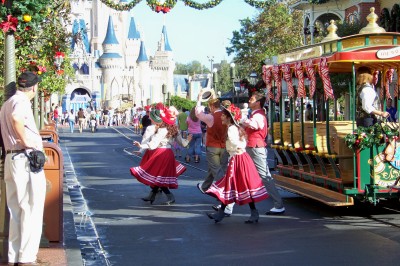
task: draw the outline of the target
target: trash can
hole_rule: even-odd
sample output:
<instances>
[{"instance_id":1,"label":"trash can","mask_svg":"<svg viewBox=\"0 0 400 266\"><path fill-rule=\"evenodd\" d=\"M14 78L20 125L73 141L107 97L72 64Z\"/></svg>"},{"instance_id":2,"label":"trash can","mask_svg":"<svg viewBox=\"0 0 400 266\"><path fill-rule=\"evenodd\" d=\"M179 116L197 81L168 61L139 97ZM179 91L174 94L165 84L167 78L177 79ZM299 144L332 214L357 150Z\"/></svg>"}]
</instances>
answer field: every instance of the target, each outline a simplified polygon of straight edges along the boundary
<instances>
[{"instance_id":1,"label":"trash can","mask_svg":"<svg viewBox=\"0 0 400 266\"><path fill-rule=\"evenodd\" d=\"M48 241L55 242L61 242L63 239L63 164L63 155L61 149L55 143L49 142L43 142L44 149L47 159L44 168L46 179L46 196L44 210L44 235Z\"/></svg>"}]
</instances>

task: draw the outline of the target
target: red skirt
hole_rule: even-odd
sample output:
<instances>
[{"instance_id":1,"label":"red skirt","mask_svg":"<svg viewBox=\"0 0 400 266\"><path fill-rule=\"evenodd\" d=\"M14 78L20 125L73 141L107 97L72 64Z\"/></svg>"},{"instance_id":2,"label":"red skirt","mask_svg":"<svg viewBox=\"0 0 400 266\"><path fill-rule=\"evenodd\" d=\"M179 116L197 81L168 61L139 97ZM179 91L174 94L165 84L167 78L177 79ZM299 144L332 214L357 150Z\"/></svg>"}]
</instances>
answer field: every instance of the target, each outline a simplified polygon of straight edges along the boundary
<instances>
[{"instance_id":1,"label":"red skirt","mask_svg":"<svg viewBox=\"0 0 400 266\"><path fill-rule=\"evenodd\" d=\"M254 202L258 202L268 198L268 193L258 173L253 161L246 151L245 153L233 156L229 162L227 171L224 177L214 183L205 193L217 198L225 205L235 202L237 204L242 205Z\"/></svg>"},{"instance_id":2,"label":"red skirt","mask_svg":"<svg viewBox=\"0 0 400 266\"><path fill-rule=\"evenodd\" d=\"M186 171L186 167L176 161L173 153L171 149L167 148L158 148L154 150L147 150L143 157L141 162L139 166L130 168L130 171L133 176L135 176L138 181L146 185L153 187L155 186L160 187L165 187L173 189L178 188L177 177Z\"/></svg>"}]
</instances>

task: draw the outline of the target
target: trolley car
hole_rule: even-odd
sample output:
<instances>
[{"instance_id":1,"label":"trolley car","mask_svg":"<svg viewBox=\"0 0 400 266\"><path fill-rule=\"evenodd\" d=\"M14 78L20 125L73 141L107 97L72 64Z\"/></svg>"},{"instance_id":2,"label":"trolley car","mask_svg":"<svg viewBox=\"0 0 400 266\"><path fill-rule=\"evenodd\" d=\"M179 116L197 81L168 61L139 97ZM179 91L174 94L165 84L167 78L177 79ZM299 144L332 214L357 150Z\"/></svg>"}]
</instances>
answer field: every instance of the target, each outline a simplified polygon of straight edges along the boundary
<instances>
[{"instance_id":1,"label":"trolley car","mask_svg":"<svg viewBox=\"0 0 400 266\"><path fill-rule=\"evenodd\" d=\"M369 25L356 35L340 38L336 34L336 28L332 21L329 29L329 34L321 43L300 47L288 53L279 55L277 64L263 66L263 79L266 84L269 103L269 133L272 137L272 146L278 162L274 176L277 185L284 189L319 201L331 206L351 206L356 201L366 201L376 204L383 199L399 197L400 188L396 185L400 175L400 147L396 152L395 161L387 162L383 153L390 139L397 139L399 124L383 122L373 127L357 131L356 118L356 102L358 98L356 91L356 69L361 66L367 66L379 73L379 81L376 85L381 102L381 109L386 108L386 100L390 97L397 100L399 106L399 83L393 81L393 77L397 77L400 69L400 33L387 33L375 23L377 18L373 9L368 17ZM344 119L338 119L335 101L335 89L330 80L334 73L346 73L349 77L344 105ZM283 106L284 100L281 87L286 85L290 104L290 121L284 121L285 112L281 111L279 121L275 121L274 106ZM313 121L304 121L304 106L306 97L312 102ZM322 101L317 97L315 91L320 91ZM298 120L296 114L296 102L301 102L297 109ZM359 145L364 141L370 145ZM333 116L331 110L335 110Z\"/></svg>"}]
</instances>

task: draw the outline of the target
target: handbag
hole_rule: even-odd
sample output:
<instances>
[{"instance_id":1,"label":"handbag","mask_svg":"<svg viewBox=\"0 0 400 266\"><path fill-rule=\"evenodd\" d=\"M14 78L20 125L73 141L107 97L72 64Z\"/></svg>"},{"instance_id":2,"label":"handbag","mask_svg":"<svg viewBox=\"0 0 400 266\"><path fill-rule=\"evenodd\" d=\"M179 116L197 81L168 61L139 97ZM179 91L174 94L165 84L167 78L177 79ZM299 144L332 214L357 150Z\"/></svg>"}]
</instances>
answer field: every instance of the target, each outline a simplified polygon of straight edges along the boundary
<instances>
[{"instance_id":1,"label":"handbag","mask_svg":"<svg viewBox=\"0 0 400 266\"><path fill-rule=\"evenodd\" d=\"M46 158L45 154L41 151L37 150L34 150L29 153L29 155L25 150L25 155L26 155L30 163L30 166L31 172L36 173L40 172L43 168L46 160Z\"/></svg>"}]
</instances>

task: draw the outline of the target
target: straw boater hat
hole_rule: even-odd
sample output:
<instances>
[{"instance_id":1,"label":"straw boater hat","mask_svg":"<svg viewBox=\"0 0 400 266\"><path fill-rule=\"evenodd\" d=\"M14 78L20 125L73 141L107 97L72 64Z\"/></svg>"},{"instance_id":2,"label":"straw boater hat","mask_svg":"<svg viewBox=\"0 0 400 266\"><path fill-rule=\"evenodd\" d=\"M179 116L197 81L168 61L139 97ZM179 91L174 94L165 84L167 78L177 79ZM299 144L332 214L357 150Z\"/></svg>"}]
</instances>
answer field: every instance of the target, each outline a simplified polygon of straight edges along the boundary
<instances>
[{"instance_id":1,"label":"straw boater hat","mask_svg":"<svg viewBox=\"0 0 400 266\"><path fill-rule=\"evenodd\" d=\"M239 122L240 122L242 116L240 108L237 107L232 104L226 105L222 104L222 107L229 112L235 124L235 125L239 126Z\"/></svg>"},{"instance_id":2,"label":"straw boater hat","mask_svg":"<svg viewBox=\"0 0 400 266\"><path fill-rule=\"evenodd\" d=\"M201 95L202 94L201 98L201 102L206 102L213 98L215 98L215 91L213 89L207 88L200 91Z\"/></svg>"}]
</instances>

